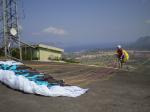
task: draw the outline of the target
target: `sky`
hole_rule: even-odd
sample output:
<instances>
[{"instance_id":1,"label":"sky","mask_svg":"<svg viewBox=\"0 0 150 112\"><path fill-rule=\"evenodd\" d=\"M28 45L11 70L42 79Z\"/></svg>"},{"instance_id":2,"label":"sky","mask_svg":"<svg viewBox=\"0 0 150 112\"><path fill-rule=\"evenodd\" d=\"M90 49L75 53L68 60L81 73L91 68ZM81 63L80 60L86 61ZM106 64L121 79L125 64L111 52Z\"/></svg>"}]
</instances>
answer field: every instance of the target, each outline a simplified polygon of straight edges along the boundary
<instances>
[{"instance_id":1,"label":"sky","mask_svg":"<svg viewBox=\"0 0 150 112\"><path fill-rule=\"evenodd\" d=\"M21 11L25 13L21 13L25 18L21 20L20 24L22 31L22 36L21 38L23 41L37 43L47 43L52 44L56 46L68 49L69 48L73 47L86 46L101 45L110 43L129 42L135 41L138 38L144 36L150 36L150 0L22 0Z\"/></svg>"}]
</instances>

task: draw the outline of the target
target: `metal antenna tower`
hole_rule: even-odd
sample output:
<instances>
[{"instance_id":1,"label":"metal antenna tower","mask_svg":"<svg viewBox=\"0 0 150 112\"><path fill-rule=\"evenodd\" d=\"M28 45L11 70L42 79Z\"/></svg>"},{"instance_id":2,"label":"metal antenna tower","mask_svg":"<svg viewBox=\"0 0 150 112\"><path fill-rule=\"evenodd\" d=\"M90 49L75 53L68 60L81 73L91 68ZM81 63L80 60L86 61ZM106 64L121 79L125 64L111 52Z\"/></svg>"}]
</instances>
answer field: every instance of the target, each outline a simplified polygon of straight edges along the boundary
<instances>
[{"instance_id":1,"label":"metal antenna tower","mask_svg":"<svg viewBox=\"0 0 150 112\"><path fill-rule=\"evenodd\" d=\"M21 45L20 38L18 19L17 4L17 0L0 0L0 38L1 44L0 42L1 47L5 48L4 49L5 55L6 58L11 57L13 58L11 54L13 52L11 51L15 49L19 50L20 56L18 57L14 57L16 58L20 58L21 61L22 59L22 53L20 43Z\"/></svg>"}]
</instances>

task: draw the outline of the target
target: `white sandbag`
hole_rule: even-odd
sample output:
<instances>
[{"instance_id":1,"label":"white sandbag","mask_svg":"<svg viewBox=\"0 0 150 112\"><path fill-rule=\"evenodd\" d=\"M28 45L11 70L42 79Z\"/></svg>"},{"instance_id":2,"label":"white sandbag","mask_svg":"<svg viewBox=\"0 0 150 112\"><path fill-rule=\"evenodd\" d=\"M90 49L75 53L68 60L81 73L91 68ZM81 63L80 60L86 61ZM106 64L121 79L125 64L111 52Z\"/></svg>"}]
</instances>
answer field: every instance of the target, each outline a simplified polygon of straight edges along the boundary
<instances>
[{"instance_id":1,"label":"white sandbag","mask_svg":"<svg viewBox=\"0 0 150 112\"><path fill-rule=\"evenodd\" d=\"M14 89L20 90L24 92L29 93L38 94L46 96L62 96L75 97L80 96L80 95L85 93L88 89L83 89L79 87L75 86L64 86L64 87L57 85L58 86L53 86L49 88L47 86L43 85L38 85L34 82L29 80L25 77L20 75L21 76L16 76L14 72L12 71L4 70L0 70L0 81Z\"/></svg>"}]
</instances>

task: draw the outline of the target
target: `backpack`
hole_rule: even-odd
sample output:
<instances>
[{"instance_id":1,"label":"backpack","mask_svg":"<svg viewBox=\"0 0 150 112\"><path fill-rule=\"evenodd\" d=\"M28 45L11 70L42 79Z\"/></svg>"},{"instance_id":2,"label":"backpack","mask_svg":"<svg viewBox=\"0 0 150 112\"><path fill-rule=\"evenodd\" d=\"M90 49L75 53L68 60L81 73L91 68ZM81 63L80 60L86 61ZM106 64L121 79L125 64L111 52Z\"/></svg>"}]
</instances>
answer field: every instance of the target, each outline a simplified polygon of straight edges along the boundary
<instances>
[{"instance_id":1,"label":"backpack","mask_svg":"<svg viewBox=\"0 0 150 112\"><path fill-rule=\"evenodd\" d=\"M123 50L123 52L125 56L123 60L124 60L124 62L128 61L129 59L129 55L127 51L125 50Z\"/></svg>"}]
</instances>

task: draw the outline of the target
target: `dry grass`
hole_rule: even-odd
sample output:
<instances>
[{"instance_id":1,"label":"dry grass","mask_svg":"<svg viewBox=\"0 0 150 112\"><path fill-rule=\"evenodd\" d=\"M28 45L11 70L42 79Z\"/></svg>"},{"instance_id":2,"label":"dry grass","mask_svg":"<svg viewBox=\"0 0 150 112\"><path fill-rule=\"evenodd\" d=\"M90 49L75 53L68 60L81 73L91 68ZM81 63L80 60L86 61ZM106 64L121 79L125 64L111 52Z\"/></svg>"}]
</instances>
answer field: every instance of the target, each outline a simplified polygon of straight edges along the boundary
<instances>
[{"instance_id":1,"label":"dry grass","mask_svg":"<svg viewBox=\"0 0 150 112\"><path fill-rule=\"evenodd\" d=\"M89 84L93 82L94 81L105 79L112 75L116 70L112 68L96 67L92 66L88 66L76 64L67 64L63 63L65 64L59 63L29 63L25 64L36 69L40 71L50 75L57 79L63 79L66 83L74 85L79 85L81 86Z\"/></svg>"}]
</instances>

